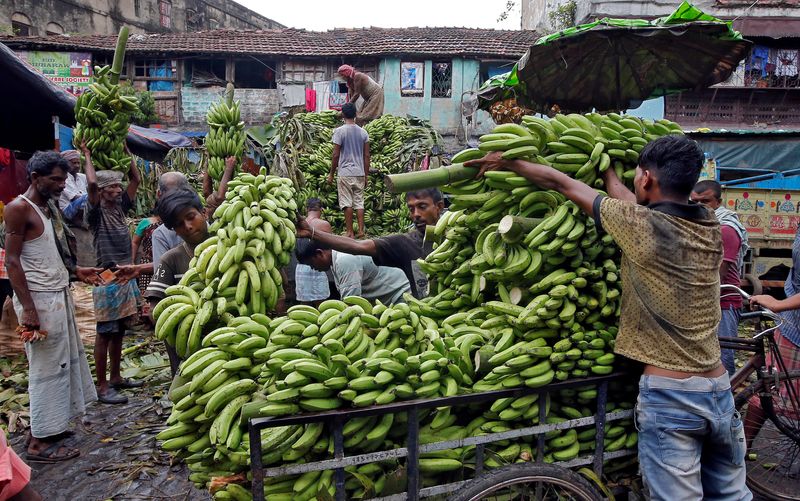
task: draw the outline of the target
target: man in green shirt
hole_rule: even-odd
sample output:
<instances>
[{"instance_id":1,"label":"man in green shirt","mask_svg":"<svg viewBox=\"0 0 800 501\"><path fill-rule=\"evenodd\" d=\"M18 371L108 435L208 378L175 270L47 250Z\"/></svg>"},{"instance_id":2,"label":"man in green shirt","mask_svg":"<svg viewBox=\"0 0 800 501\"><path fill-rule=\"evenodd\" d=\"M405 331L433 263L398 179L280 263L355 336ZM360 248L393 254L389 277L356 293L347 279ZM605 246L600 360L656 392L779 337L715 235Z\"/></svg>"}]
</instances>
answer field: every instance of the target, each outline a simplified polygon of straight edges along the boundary
<instances>
[{"instance_id":1,"label":"man in green shirt","mask_svg":"<svg viewBox=\"0 0 800 501\"><path fill-rule=\"evenodd\" d=\"M744 426L734 407L728 374L720 360L720 349L716 334L720 318L719 291L719 267L723 256L719 224L713 212L688 200L703 165L704 155L695 142L683 136L665 136L650 143L641 151L634 181L635 193L629 191L610 168L602 174L609 197L553 168L521 160L504 161L497 151L465 165L480 167L480 174L488 170L506 169L524 177L543 189L558 190L594 219L599 230L608 231L622 251L622 308L615 352L642 364L637 412L639 461L645 486L653 500L714 499L748 500L753 497L746 486Z\"/></svg>"}]
</instances>

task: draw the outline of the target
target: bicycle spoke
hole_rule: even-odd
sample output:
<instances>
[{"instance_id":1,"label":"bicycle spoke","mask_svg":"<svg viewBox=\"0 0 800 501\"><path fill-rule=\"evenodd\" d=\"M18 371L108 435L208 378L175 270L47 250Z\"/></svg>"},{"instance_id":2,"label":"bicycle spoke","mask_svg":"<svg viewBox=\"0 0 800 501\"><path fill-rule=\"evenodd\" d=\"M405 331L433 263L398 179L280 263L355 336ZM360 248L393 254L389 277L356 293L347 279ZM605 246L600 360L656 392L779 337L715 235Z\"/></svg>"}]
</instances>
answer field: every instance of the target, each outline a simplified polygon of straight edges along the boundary
<instances>
[{"instance_id":1,"label":"bicycle spoke","mask_svg":"<svg viewBox=\"0 0 800 501\"><path fill-rule=\"evenodd\" d=\"M783 434L773 424L768 422L762 429L755 441L751 452L757 454L758 460L748 462L748 482L753 490L777 499L800 499L800 476L798 476L798 457L800 457L800 445Z\"/></svg>"}]
</instances>

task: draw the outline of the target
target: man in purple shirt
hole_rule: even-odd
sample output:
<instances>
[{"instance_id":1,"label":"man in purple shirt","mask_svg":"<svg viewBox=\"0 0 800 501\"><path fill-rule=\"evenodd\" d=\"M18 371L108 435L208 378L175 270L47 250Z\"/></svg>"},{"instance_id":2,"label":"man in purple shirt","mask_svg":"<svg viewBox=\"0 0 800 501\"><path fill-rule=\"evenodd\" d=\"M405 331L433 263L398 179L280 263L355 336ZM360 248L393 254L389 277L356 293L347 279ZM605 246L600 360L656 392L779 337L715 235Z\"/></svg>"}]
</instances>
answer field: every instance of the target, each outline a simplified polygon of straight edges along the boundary
<instances>
[{"instance_id":1,"label":"man in purple shirt","mask_svg":"<svg viewBox=\"0 0 800 501\"><path fill-rule=\"evenodd\" d=\"M743 268L743 260L748 248L746 230L734 212L722 206L722 191L721 186L717 181L705 180L696 184L691 195L691 201L704 204L715 211L715 215L719 218L723 247L723 259L720 269L720 281L722 285L726 284L740 286L741 273ZM742 304L742 299L739 294L726 291L721 296L720 302L722 314L718 332L718 337L736 337ZM721 358L724 365L729 374L733 375L735 371L734 356L733 349L723 349Z\"/></svg>"}]
</instances>

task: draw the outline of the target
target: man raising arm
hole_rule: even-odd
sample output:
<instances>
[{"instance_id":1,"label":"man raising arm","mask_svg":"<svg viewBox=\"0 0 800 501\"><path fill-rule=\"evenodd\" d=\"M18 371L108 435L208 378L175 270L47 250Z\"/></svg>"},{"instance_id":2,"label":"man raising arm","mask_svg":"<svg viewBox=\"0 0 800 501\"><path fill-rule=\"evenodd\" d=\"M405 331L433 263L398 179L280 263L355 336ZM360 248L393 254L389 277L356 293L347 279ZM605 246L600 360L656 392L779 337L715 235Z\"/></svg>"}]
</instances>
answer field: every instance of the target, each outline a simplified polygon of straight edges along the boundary
<instances>
[{"instance_id":1,"label":"man raising arm","mask_svg":"<svg viewBox=\"0 0 800 501\"><path fill-rule=\"evenodd\" d=\"M728 373L720 363L720 349L716 334L720 318L718 291L722 248L718 221L708 209L688 202L705 157L695 142L683 136L666 136L649 143L641 152L634 180L635 194L628 192L611 169L603 173L610 199L550 168L523 161L502 161L497 153L465 164L486 170L509 169L543 187L561 192L594 218L597 226L610 234L622 251L622 306L615 352L643 364L637 410L639 460L645 484L654 500L691 499L751 499L751 495L745 484L743 423L734 408Z\"/></svg>"},{"instance_id":2,"label":"man raising arm","mask_svg":"<svg viewBox=\"0 0 800 501\"><path fill-rule=\"evenodd\" d=\"M427 296L427 277L421 270L415 260L426 257L431 250L430 245L423 245L425 229L428 225L435 225L444 211L444 204L441 192L437 189L432 188L406 192L406 203L415 228L406 233L389 235L375 239L356 240L314 230L304 219L297 222L297 236L314 240L330 248L346 254L371 256L375 265L402 269L411 285L411 292L417 299Z\"/></svg>"}]
</instances>

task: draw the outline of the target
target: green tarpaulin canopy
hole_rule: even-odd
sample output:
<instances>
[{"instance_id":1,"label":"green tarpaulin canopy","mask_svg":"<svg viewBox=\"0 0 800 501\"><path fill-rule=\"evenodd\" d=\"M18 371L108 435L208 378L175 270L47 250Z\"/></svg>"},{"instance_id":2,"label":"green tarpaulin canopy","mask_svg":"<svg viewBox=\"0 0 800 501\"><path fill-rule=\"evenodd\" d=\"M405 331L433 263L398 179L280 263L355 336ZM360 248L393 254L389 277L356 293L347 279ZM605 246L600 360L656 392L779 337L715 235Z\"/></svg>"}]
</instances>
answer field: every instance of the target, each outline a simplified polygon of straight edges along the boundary
<instances>
[{"instance_id":1,"label":"green tarpaulin canopy","mask_svg":"<svg viewBox=\"0 0 800 501\"><path fill-rule=\"evenodd\" d=\"M604 18L594 22L573 27L538 39L505 78L499 76L485 84L480 92L484 96L501 94L497 89L516 95L519 104L538 110L548 110L552 104L569 111L616 110L635 108L644 100L686 90L704 88L726 80L745 56L751 44L732 28L731 24L704 13L684 1L670 16L653 20Z\"/></svg>"}]
</instances>

